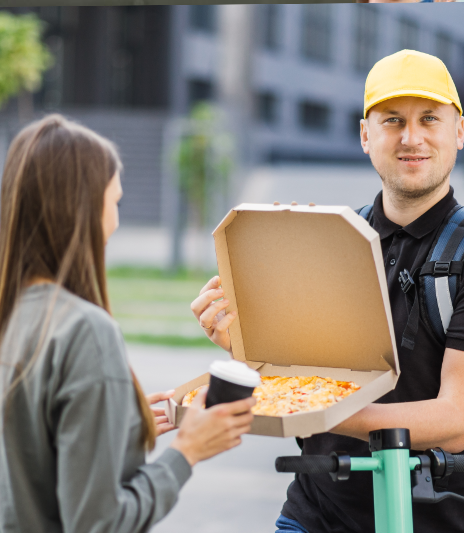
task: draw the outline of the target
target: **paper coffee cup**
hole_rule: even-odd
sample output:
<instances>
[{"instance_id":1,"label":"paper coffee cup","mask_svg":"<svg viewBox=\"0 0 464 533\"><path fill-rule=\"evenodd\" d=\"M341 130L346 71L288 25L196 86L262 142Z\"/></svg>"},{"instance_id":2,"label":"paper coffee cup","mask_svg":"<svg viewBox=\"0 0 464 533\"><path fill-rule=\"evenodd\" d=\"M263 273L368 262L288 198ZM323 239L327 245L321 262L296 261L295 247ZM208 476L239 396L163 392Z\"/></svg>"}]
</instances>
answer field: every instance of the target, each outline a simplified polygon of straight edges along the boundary
<instances>
[{"instance_id":1,"label":"paper coffee cup","mask_svg":"<svg viewBox=\"0 0 464 533\"><path fill-rule=\"evenodd\" d=\"M210 366L209 370L211 377L206 400L206 409L216 404L232 402L250 397L253 393L254 389L261 384L261 378L259 373L251 369L244 363L233 360L229 361L214 361Z\"/></svg>"}]
</instances>

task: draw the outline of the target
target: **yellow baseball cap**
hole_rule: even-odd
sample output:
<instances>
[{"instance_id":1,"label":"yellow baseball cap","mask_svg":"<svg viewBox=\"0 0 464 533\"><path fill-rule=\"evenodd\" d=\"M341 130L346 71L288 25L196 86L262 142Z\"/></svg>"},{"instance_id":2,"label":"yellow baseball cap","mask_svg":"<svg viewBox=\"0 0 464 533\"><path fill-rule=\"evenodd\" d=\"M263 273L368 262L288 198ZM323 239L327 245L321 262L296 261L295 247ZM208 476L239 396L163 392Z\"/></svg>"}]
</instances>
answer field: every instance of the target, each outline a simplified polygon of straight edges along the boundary
<instances>
[{"instance_id":1,"label":"yellow baseball cap","mask_svg":"<svg viewBox=\"0 0 464 533\"><path fill-rule=\"evenodd\" d=\"M371 70L366 80L364 99L364 118L366 118L368 110L380 102L396 97L407 96L415 96L434 100L446 104L455 104L462 116L462 106L454 83L444 63L437 57L424 53L412 50L403 50L386 57L377 62Z\"/></svg>"}]
</instances>

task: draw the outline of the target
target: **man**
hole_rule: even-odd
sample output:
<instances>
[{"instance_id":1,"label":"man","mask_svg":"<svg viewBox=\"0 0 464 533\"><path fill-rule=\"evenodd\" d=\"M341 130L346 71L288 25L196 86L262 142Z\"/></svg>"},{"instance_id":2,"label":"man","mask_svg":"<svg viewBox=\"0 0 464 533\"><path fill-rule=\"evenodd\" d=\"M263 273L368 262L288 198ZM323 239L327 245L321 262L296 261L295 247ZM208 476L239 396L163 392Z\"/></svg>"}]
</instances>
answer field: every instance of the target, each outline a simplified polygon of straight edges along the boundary
<instances>
[{"instance_id":1,"label":"man","mask_svg":"<svg viewBox=\"0 0 464 533\"><path fill-rule=\"evenodd\" d=\"M400 272L405 269L413 272L424 264L442 223L457 204L449 180L457 155L464 145L464 122L460 101L453 82L445 66L437 57L409 50L404 50L380 60L373 68L366 80L364 118L361 122L361 145L382 179L382 192L376 197L369 222L380 235L385 265L401 371L399 380L395 389L327 433L304 439L303 454L327 454L334 450L345 450L352 456L368 456L368 432L380 428L403 427L411 429L412 449L419 450L439 446L456 454L464 449L464 289L459 289L445 341L440 341L428 325L422 311L413 349L403 347L401 341L408 319L408 308L398 280ZM311 533L374 533L372 479L367 473L353 473L349 481L335 484L328 476L311 477L298 474L288 490L288 499L276 524L279 531ZM193 312L212 341L227 350L231 350L228 328L234 319L234 313L224 314L228 301L213 302L223 294L217 276L207 284L192 305ZM464 532L464 509L459 502L447 500L436 505L414 504L414 526L417 533ZM464 476L453 475L447 489L464 495Z\"/></svg>"},{"instance_id":2,"label":"man","mask_svg":"<svg viewBox=\"0 0 464 533\"><path fill-rule=\"evenodd\" d=\"M461 1L463 0L356 0L357 3L421 3L446 2L450 2Z\"/></svg>"}]
</instances>

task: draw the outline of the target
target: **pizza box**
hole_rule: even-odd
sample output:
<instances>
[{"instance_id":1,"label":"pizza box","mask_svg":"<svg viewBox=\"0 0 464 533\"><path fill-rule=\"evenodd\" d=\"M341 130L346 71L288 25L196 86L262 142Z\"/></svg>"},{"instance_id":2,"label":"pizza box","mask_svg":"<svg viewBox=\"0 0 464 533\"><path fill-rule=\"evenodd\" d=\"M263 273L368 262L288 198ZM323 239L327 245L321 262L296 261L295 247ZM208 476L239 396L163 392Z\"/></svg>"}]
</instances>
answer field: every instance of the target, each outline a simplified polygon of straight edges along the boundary
<instances>
[{"instance_id":1,"label":"pizza box","mask_svg":"<svg viewBox=\"0 0 464 533\"><path fill-rule=\"evenodd\" d=\"M238 315L230 328L233 358L244 362L264 376L317 376L356 382L362 388L341 401L323 410L275 417L255 415L251 434L285 437L295 436L304 437L328 431L395 387L400 372L379 234L349 207L252 204L242 204L230 211L213 233L220 276L224 292L230 303L227 311L237 311ZM167 407L168 418L175 426L179 424L187 408L180 406L185 393L209 382L209 374L205 374L177 388Z\"/></svg>"}]
</instances>

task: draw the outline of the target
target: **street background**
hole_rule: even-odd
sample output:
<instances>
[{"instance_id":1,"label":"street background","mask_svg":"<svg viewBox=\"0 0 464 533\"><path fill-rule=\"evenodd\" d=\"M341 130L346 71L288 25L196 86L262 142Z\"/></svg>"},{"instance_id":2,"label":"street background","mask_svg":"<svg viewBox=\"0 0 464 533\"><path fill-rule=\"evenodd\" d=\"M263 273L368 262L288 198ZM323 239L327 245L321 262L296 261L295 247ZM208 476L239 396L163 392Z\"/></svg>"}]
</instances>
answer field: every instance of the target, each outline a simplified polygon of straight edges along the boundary
<instances>
[{"instance_id":1,"label":"street background","mask_svg":"<svg viewBox=\"0 0 464 533\"><path fill-rule=\"evenodd\" d=\"M359 145L359 122L361 118L365 77L377 59L406 48L435 54L443 60L453 76L462 99L464 92L464 9L458 4L433 3L422 5L341 4L336 6L299 4L141 6L137 7L48 7L0 9L0 16L34 17L41 27L41 39L52 60L32 58L42 82L12 87L8 98L0 92L0 165L3 165L8 145L19 128L46 113L59 112L96 130L118 144L124 163L123 181L124 195L120 207L121 225L106 247L111 305L127 341L129 358L147 393L172 388L206 371L212 360L227 356L208 341L190 311L190 303L217 269L211 232L230 208L242 202L293 202L360 207L372 202L380 187L380 179ZM274 473L275 456L299 453L294 440L246 436L241 447L197 466L174 511L153 529L158 533L270 533L281 508L291 476ZM458 201L464 202L464 173L461 155L451 177ZM164 450L173 436L161 436L151 460ZM5 58L5 40L0 39L0 62Z\"/></svg>"}]
</instances>

